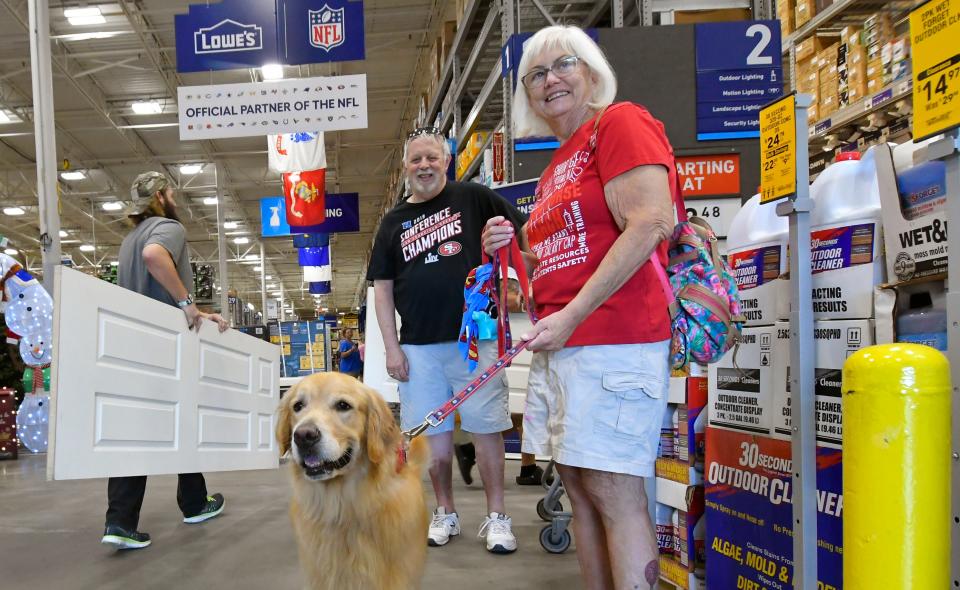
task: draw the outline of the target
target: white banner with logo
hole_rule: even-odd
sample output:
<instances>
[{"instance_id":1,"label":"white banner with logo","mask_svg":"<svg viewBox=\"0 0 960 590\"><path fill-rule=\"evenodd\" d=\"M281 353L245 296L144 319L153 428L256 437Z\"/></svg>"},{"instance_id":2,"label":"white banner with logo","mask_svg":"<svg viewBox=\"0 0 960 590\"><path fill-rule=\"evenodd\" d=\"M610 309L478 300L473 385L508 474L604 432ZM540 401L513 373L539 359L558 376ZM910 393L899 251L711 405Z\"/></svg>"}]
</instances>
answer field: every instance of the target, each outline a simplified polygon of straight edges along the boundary
<instances>
[{"instance_id":1,"label":"white banner with logo","mask_svg":"<svg viewBox=\"0 0 960 590\"><path fill-rule=\"evenodd\" d=\"M198 140L304 132L312 132L367 128L367 107L366 74L294 79L266 82L178 87L179 130L181 140Z\"/></svg>"},{"instance_id":2,"label":"white banner with logo","mask_svg":"<svg viewBox=\"0 0 960 590\"><path fill-rule=\"evenodd\" d=\"M283 173L315 170L326 168L324 136L323 132L299 132L268 135L267 139L269 168L273 171Z\"/></svg>"}]
</instances>

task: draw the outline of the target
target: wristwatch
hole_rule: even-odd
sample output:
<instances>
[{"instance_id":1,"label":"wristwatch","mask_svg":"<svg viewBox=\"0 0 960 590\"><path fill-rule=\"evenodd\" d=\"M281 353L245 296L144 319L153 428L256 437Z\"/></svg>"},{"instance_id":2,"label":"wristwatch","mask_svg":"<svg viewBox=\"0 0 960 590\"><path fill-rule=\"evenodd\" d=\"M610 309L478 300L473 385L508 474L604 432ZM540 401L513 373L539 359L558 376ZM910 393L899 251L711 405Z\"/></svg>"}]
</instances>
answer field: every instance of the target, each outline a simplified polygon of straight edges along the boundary
<instances>
[{"instance_id":1,"label":"wristwatch","mask_svg":"<svg viewBox=\"0 0 960 590\"><path fill-rule=\"evenodd\" d=\"M176 302L177 306L182 309L194 303L194 301L191 296L187 294L186 298Z\"/></svg>"}]
</instances>

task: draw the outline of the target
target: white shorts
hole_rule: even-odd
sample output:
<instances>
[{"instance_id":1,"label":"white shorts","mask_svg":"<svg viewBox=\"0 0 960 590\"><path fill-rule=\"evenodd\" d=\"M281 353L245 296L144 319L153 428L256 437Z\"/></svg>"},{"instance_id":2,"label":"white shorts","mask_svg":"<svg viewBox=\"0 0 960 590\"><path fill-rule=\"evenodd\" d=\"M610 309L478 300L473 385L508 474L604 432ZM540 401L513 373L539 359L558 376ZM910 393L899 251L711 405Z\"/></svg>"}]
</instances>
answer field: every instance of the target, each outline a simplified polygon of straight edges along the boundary
<instances>
[{"instance_id":1,"label":"white shorts","mask_svg":"<svg viewBox=\"0 0 960 590\"><path fill-rule=\"evenodd\" d=\"M569 347L559 351L534 353L529 376L522 444L523 452L551 456L559 464L644 477L654 476L660 432L668 396L670 340L655 343Z\"/></svg>"},{"instance_id":2,"label":"white shorts","mask_svg":"<svg viewBox=\"0 0 960 590\"><path fill-rule=\"evenodd\" d=\"M409 364L409 381L399 383L399 390L402 430L408 430L420 424L426 415L437 409L465 387L497 360L497 341L480 341L479 346L479 362L475 371L469 373L468 364L459 351L457 341L423 345L401 345ZM486 385L472 394L457 410L460 416L462 429L467 432L478 434L498 433L513 428L509 413L509 394L507 376L503 372L496 376ZM453 431L455 418L451 414L439 427L426 429L425 434L431 435Z\"/></svg>"}]
</instances>

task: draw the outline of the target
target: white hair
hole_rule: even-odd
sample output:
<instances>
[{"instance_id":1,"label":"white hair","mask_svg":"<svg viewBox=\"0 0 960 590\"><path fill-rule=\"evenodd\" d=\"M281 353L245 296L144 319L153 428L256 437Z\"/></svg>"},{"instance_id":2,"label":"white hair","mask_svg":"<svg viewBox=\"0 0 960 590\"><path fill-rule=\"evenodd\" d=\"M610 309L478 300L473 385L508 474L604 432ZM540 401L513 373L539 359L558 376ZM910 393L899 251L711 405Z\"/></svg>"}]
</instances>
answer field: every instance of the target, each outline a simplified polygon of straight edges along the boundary
<instances>
[{"instance_id":1,"label":"white hair","mask_svg":"<svg viewBox=\"0 0 960 590\"><path fill-rule=\"evenodd\" d=\"M431 138L441 144L442 152L445 157L451 157L451 151L450 144L447 139L439 135L427 134L421 134L405 140L403 150L403 163L406 164L407 158L408 148L411 142L417 139L424 138Z\"/></svg>"},{"instance_id":2,"label":"white hair","mask_svg":"<svg viewBox=\"0 0 960 590\"><path fill-rule=\"evenodd\" d=\"M579 27L558 25L544 28L535 34L525 43L518 70L518 80L513 101L513 122L515 137L550 136L554 134L545 120L536 114L529 101L526 89L519 80L530 71L533 60L539 57L543 52L559 49L579 57L589 68L594 77L593 94L587 104L591 109L598 110L613 103L617 89L616 77L601 48Z\"/></svg>"}]
</instances>

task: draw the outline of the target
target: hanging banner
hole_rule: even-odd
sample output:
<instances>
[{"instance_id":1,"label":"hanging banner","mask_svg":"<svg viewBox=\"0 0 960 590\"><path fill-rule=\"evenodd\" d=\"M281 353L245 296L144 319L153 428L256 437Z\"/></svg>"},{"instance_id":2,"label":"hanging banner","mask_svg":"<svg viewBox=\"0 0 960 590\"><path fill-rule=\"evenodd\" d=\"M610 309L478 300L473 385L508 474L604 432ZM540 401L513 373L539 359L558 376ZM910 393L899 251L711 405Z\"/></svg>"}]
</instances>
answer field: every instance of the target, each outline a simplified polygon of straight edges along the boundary
<instances>
[{"instance_id":1,"label":"hanging banner","mask_svg":"<svg viewBox=\"0 0 960 590\"><path fill-rule=\"evenodd\" d=\"M251 2L236 0L227 0L218 4L204 4L190 5L188 14L175 15L177 72L188 72L255 67L270 63L278 63L276 12L276 2Z\"/></svg>"},{"instance_id":2,"label":"hanging banner","mask_svg":"<svg viewBox=\"0 0 960 590\"><path fill-rule=\"evenodd\" d=\"M781 55L781 30L779 22L774 20L698 23L695 28L697 83L697 141L751 138L759 137L759 107L783 95L783 77Z\"/></svg>"},{"instance_id":3,"label":"hanging banner","mask_svg":"<svg viewBox=\"0 0 960 590\"><path fill-rule=\"evenodd\" d=\"M269 64L295 65L338 61L361 60L365 59L363 2L359 0L282 0L253 2L237 0L225 0L219 3L190 5L188 13L175 15L177 72L189 72L257 67Z\"/></svg>"},{"instance_id":4,"label":"hanging banner","mask_svg":"<svg viewBox=\"0 0 960 590\"><path fill-rule=\"evenodd\" d=\"M325 170L306 171L286 173L282 174L282 180L287 222L293 228L318 225L325 220Z\"/></svg>"},{"instance_id":5,"label":"hanging banner","mask_svg":"<svg viewBox=\"0 0 960 590\"><path fill-rule=\"evenodd\" d=\"M336 0L279 0L277 17L284 55L283 64L302 64L365 59L363 2L358 1Z\"/></svg>"},{"instance_id":6,"label":"hanging banner","mask_svg":"<svg viewBox=\"0 0 960 590\"><path fill-rule=\"evenodd\" d=\"M340 194L328 193L325 198L325 221L316 226L300 227L293 230L287 220L286 206L284 197L280 196L270 197L261 199L261 209L262 237L281 237L293 235L310 234L345 233L356 232L360 231L359 197L358 193L344 193Z\"/></svg>"},{"instance_id":7,"label":"hanging banner","mask_svg":"<svg viewBox=\"0 0 960 590\"><path fill-rule=\"evenodd\" d=\"M707 588L742 589L793 590L792 466L790 441L707 427L706 435L705 481ZM842 519L843 507L841 450L817 448L817 493L813 500L817 506L817 589L834 590L842 589Z\"/></svg>"},{"instance_id":8,"label":"hanging banner","mask_svg":"<svg viewBox=\"0 0 960 590\"><path fill-rule=\"evenodd\" d=\"M368 128L367 107L366 74L295 79L266 82L178 87L179 128L181 140L199 140L302 132L313 133L324 131Z\"/></svg>"},{"instance_id":9,"label":"hanging banner","mask_svg":"<svg viewBox=\"0 0 960 590\"><path fill-rule=\"evenodd\" d=\"M315 170L326 168L324 137L322 132L300 132L271 135L267 135L268 157L269 168L276 172L284 173L305 170Z\"/></svg>"}]
</instances>

